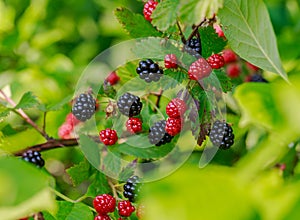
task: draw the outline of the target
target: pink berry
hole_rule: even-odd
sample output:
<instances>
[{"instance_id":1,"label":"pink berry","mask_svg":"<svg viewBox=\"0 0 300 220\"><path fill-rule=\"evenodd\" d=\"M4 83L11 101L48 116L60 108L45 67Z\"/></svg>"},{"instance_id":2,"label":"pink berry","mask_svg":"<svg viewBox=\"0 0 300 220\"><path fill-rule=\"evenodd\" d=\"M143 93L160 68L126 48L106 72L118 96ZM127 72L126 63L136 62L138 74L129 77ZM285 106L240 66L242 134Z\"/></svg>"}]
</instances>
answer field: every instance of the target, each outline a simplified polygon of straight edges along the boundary
<instances>
[{"instance_id":1,"label":"pink berry","mask_svg":"<svg viewBox=\"0 0 300 220\"><path fill-rule=\"evenodd\" d=\"M229 64L226 69L226 71L227 75L231 78L235 78L239 76L241 72L241 69L239 65L235 63L231 64Z\"/></svg>"},{"instance_id":2,"label":"pink berry","mask_svg":"<svg viewBox=\"0 0 300 220\"><path fill-rule=\"evenodd\" d=\"M222 55L224 59L225 64L226 64L237 61L238 60L238 56L231 50L229 49L225 49L227 50L223 50Z\"/></svg>"},{"instance_id":3,"label":"pink berry","mask_svg":"<svg viewBox=\"0 0 300 220\"><path fill-rule=\"evenodd\" d=\"M93 201L93 205L99 215L103 217L104 215L104 217L108 214L106 213L114 212L116 204L116 199L112 196L108 194L104 194L96 196L94 200ZM101 219L100 216L99 218Z\"/></svg>"},{"instance_id":4,"label":"pink berry","mask_svg":"<svg viewBox=\"0 0 300 220\"><path fill-rule=\"evenodd\" d=\"M127 131L128 131L133 134L142 131L142 121L138 118L129 118L126 123L126 125Z\"/></svg>"},{"instance_id":5,"label":"pink berry","mask_svg":"<svg viewBox=\"0 0 300 220\"><path fill-rule=\"evenodd\" d=\"M215 24L213 25L215 26L213 26L215 30L219 37L223 37L224 39L225 36L223 31L220 26L221 25Z\"/></svg>"},{"instance_id":6,"label":"pink berry","mask_svg":"<svg viewBox=\"0 0 300 220\"><path fill-rule=\"evenodd\" d=\"M107 83L108 81L111 86L112 86L119 82L120 78L115 71L114 71L110 73L106 79Z\"/></svg>"},{"instance_id":7,"label":"pink berry","mask_svg":"<svg viewBox=\"0 0 300 220\"><path fill-rule=\"evenodd\" d=\"M93 219L96 220L111 220L111 218L107 215L98 215Z\"/></svg>"},{"instance_id":8,"label":"pink berry","mask_svg":"<svg viewBox=\"0 0 300 220\"><path fill-rule=\"evenodd\" d=\"M211 68L216 69L222 68L224 65L225 64L223 56L218 54L214 54L210 56L207 60L207 61L211 67Z\"/></svg>"},{"instance_id":9,"label":"pink berry","mask_svg":"<svg viewBox=\"0 0 300 220\"><path fill-rule=\"evenodd\" d=\"M109 128L106 129L101 131L100 131L99 135L100 139L100 141L104 143L106 145L113 145L117 142L118 138L116 131Z\"/></svg>"},{"instance_id":10,"label":"pink berry","mask_svg":"<svg viewBox=\"0 0 300 220\"><path fill-rule=\"evenodd\" d=\"M177 58L175 54L167 54L164 59L165 67L165 68L169 69L170 68L177 68Z\"/></svg>"},{"instance_id":11,"label":"pink berry","mask_svg":"<svg viewBox=\"0 0 300 220\"><path fill-rule=\"evenodd\" d=\"M119 215L121 216L128 217L135 211L135 207L133 206L132 205L130 201L126 200L122 201L121 200L118 204Z\"/></svg>"},{"instance_id":12,"label":"pink berry","mask_svg":"<svg viewBox=\"0 0 300 220\"><path fill-rule=\"evenodd\" d=\"M174 136L178 134L179 132L180 134L181 128L181 119L179 118L168 118L166 122L166 126L165 129L168 134L172 136Z\"/></svg>"},{"instance_id":13,"label":"pink berry","mask_svg":"<svg viewBox=\"0 0 300 220\"><path fill-rule=\"evenodd\" d=\"M66 117L66 123L67 123L74 127L74 126L78 125L81 121L76 118L72 113L69 113Z\"/></svg>"},{"instance_id":14,"label":"pink berry","mask_svg":"<svg viewBox=\"0 0 300 220\"><path fill-rule=\"evenodd\" d=\"M153 12L157 6L158 2L151 0L150 0L146 3L145 3L143 11L144 17L147 20L151 22L152 20L151 16Z\"/></svg>"},{"instance_id":15,"label":"pink berry","mask_svg":"<svg viewBox=\"0 0 300 220\"><path fill-rule=\"evenodd\" d=\"M166 108L166 112L169 117L174 118L181 118L185 112L187 108L186 105L184 101L178 98L173 98L168 104Z\"/></svg>"},{"instance_id":16,"label":"pink berry","mask_svg":"<svg viewBox=\"0 0 300 220\"><path fill-rule=\"evenodd\" d=\"M73 130L73 126L67 122L64 123L59 127L58 132L58 136L63 139L67 139L71 137L71 134Z\"/></svg>"},{"instance_id":17,"label":"pink berry","mask_svg":"<svg viewBox=\"0 0 300 220\"><path fill-rule=\"evenodd\" d=\"M190 79L195 80L200 80L204 78L209 76L212 71L212 70L208 62L203 58L199 58L199 59L192 63L189 68L188 73Z\"/></svg>"}]
</instances>

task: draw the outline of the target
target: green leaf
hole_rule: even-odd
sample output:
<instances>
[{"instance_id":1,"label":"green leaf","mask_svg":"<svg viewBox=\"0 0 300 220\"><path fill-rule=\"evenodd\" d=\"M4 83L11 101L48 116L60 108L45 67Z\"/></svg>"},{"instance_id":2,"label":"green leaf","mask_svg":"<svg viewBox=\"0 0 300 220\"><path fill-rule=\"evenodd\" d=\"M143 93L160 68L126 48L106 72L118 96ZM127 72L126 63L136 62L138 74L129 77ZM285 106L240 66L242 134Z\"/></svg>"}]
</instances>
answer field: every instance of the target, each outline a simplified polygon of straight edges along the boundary
<instances>
[{"instance_id":1,"label":"green leaf","mask_svg":"<svg viewBox=\"0 0 300 220\"><path fill-rule=\"evenodd\" d=\"M180 4L182 5L179 11L179 16L181 20L185 25L190 26L193 24L199 24L205 17L210 18L214 15L213 14L218 12L219 8L221 8L223 4L223 0L180 0Z\"/></svg>"},{"instance_id":2,"label":"green leaf","mask_svg":"<svg viewBox=\"0 0 300 220\"><path fill-rule=\"evenodd\" d=\"M67 169L66 172L70 175L73 185L76 186L89 178L91 174L90 171L91 171L89 162L85 159L84 160L79 163L80 164L75 165L72 167Z\"/></svg>"},{"instance_id":3,"label":"green leaf","mask_svg":"<svg viewBox=\"0 0 300 220\"><path fill-rule=\"evenodd\" d=\"M231 80L227 75L224 70L213 70L213 74L211 74L212 76L217 78L218 83L216 88L218 89L221 86L222 91L226 93L227 92L228 92L232 90L232 85L233 87Z\"/></svg>"},{"instance_id":4,"label":"green leaf","mask_svg":"<svg viewBox=\"0 0 300 220\"><path fill-rule=\"evenodd\" d=\"M135 171L136 167L137 160L134 160L125 167L122 170L119 175L119 180L121 181L125 181L129 178L134 174L134 169Z\"/></svg>"},{"instance_id":5,"label":"green leaf","mask_svg":"<svg viewBox=\"0 0 300 220\"><path fill-rule=\"evenodd\" d=\"M108 183L107 179L105 175L99 171L98 170L92 182L88 188L86 195L86 196L94 198L96 196L102 194L111 192L111 189Z\"/></svg>"},{"instance_id":6,"label":"green leaf","mask_svg":"<svg viewBox=\"0 0 300 220\"><path fill-rule=\"evenodd\" d=\"M215 30L212 26L208 26L206 27L200 28L199 30L201 38L202 50L202 55L205 59L213 54L221 52L225 47L227 43L224 39L219 37Z\"/></svg>"},{"instance_id":7,"label":"green leaf","mask_svg":"<svg viewBox=\"0 0 300 220\"><path fill-rule=\"evenodd\" d=\"M154 36L161 36L162 34L155 29L151 24L151 23L144 19L143 15L133 13L133 12L126 8L122 7L118 8L114 11L115 15L124 28L130 35L131 37L136 38Z\"/></svg>"},{"instance_id":8,"label":"green leaf","mask_svg":"<svg viewBox=\"0 0 300 220\"><path fill-rule=\"evenodd\" d=\"M226 0L224 3L224 7L219 11L218 15L220 18L224 28L223 29L229 44L234 51L241 57L251 63L265 70L279 74L282 77L287 81L287 76L282 66L278 52L276 38L268 13L266 6L262 0Z\"/></svg>"},{"instance_id":9,"label":"green leaf","mask_svg":"<svg viewBox=\"0 0 300 220\"><path fill-rule=\"evenodd\" d=\"M95 167L99 167L100 165L100 150L103 145L97 144L93 139L88 136L84 134L80 134L80 140L79 138L80 147L84 154L92 165Z\"/></svg>"},{"instance_id":10,"label":"green leaf","mask_svg":"<svg viewBox=\"0 0 300 220\"><path fill-rule=\"evenodd\" d=\"M51 212L55 210L55 200L51 188L53 185L54 181L51 176L50 176L41 170L30 164L18 158L12 157L0 157L0 180L1 184L0 195L0 219L19 219L32 213L43 210L47 210Z\"/></svg>"},{"instance_id":11,"label":"green leaf","mask_svg":"<svg viewBox=\"0 0 300 220\"><path fill-rule=\"evenodd\" d=\"M16 104L15 109L26 109L34 107L38 105L39 103L39 102L36 97L36 96L33 95L32 92L26 92L21 98L21 99L17 105Z\"/></svg>"},{"instance_id":12,"label":"green leaf","mask_svg":"<svg viewBox=\"0 0 300 220\"><path fill-rule=\"evenodd\" d=\"M43 111L44 112L53 111L57 111L62 109L63 107L64 106L71 101L72 97L72 95L69 95L67 96L62 100L58 103L49 105L41 105L39 106L39 110Z\"/></svg>"},{"instance_id":13,"label":"green leaf","mask_svg":"<svg viewBox=\"0 0 300 220\"><path fill-rule=\"evenodd\" d=\"M284 118L278 109L275 99L273 94L274 92L270 84L262 83L247 83L237 87L235 91L234 96L237 102L241 109L242 117L240 123L243 125L249 124L253 124L262 126L271 130L278 128L279 129L284 123Z\"/></svg>"},{"instance_id":14,"label":"green leaf","mask_svg":"<svg viewBox=\"0 0 300 220\"><path fill-rule=\"evenodd\" d=\"M0 103L0 119L2 119L6 117L10 114L11 109L8 108Z\"/></svg>"},{"instance_id":15,"label":"green leaf","mask_svg":"<svg viewBox=\"0 0 300 220\"><path fill-rule=\"evenodd\" d=\"M160 83L162 87L163 90L165 90L173 88L182 83L183 81L188 79L188 74L182 71L175 71L171 69L168 69L164 71L164 76L160 79Z\"/></svg>"},{"instance_id":16,"label":"green leaf","mask_svg":"<svg viewBox=\"0 0 300 220\"><path fill-rule=\"evenodd\" d=\"M107 176L108 175L116 178L119 174L121 169L121 159L122 161L120 154L116 152L112 152L109 150L108 149L107 153L104 158L101 166L105 171Z\"/></svg>"},{"instance_id":17,"label":"green leaf","mask_svg":"<svg viewBox=\"0 0 300 220\"><path fill-rule=\"evenodd\" d=\"M57 214L55 215L56 219L71 220L94 219L93 218L93 213L88 206L82 203L74 203L63 201L59 201L57 202L59 207Z\"/></svg>"},{"instance_id":18,"label":"green leaf","mask_svg":"<svg viewBox=\"0 0 300 220\"><path fill-rule=\"evenodd\" d=\"M153 12L151 16L152 20L152 24L159 30L161 31L165 31L171 26L175 25L177 17L177 15L179 0L166 0L159 3L156 8Z\"/></svg>"}]
</instances>

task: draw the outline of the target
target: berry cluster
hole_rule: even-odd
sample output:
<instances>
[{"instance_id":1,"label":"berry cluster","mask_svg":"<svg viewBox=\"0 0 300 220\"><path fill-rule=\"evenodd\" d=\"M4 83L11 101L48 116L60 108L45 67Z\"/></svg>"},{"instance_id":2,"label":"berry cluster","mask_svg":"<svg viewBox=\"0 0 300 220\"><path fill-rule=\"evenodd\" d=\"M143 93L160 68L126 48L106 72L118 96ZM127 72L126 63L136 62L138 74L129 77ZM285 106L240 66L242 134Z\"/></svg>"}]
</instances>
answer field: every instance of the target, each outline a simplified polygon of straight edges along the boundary
<instances>
[{"instance_id":1,"label":"berry cluster","mask_svg":"<svg viewBox=\"0 0 300 220\"><path fill-rule=\"evenodd\" d=\"M214 122L209 134L210 139L213 144L221 149L228 149L233 145L234 141L234 136L233 131L231 127L228 123L217 120L217 121Z\"/></svg>"},{"instance_id":2,"label":"berry cluster","mask_svg":"<svg viewBox=\"0 0 300 220\"><path fill-rule=\"evenodd\" d=\"M79 120L84 122L85 121L91 118L94 113L95 113L96 109L96 102L92 95L91 94L81 93L76 99L74 104L72 108L72 112L75 117Z\"/></svg>"},{"instance_id":3,"label":"berry cluster","mask_svg":"<svg viewBox=\"0 0 300 220\"><path fill-rule=\"evenodd\" d=\"M93 201L93 205L97 213L98 213L94 220L108 220L112 219L107 215L110 213L114 212L117 205L119 215L124 217L128 217L135 211L135 207L132 205L130 201L121 201L117 204L116 199L112 196L108 194L103 194L95 197Z\"/></svg>"},{"instance_id":4,"label":"berry cluster","mask_svg":"<svg viewBox=\"0 0 300 220\"><path fill-rule=\"evenodd\" d=\"M44 159L41 156L40 152L36 151L29 150L25 152L22 155L22 159L26 161L34 164L38 167L43 167L45 163Z\"/></svg>"},{"instance_id":5,"label":"berry cluster","mask_svg":"<svg viewBox=\"0 0 300 220\"><path fill-rule=\"evenodd\" d=\"M154 61L150 59L148 59L144 61L143 60L139 62L139 65L136 69L137 74L139 74L140 78L144 80L148 83L152 82L152 81L156 82L160 80L160 79L163 75L164 71L159 66L156 62L155 64Z\"/></svg>"},{"instance_id":6,"label":"berry cluster","mask_svg":"<svg viewBox=\"0 0 300 220\"><path fill-rule=\"evenodd\" d=\"M80 121L71 113L69 113L66 117L66 119L64 123L60 126L58 132L58 136L63 139L73 138L73 133L74 127L80 123Z\"/></svg>"},{"instance_id":7,"label":"berry cluster","mask_svg":"<svg viewBox=\"0 0 300 220\"><path fill-rule=\"evenodd\" d=\"M138 196L140 190L140 186L139 177L137 176L133 176L129 178L123 187L124 191L123 193L124 197L128 199L131 202L135 202Z\"/></svg>"}]
</instances>

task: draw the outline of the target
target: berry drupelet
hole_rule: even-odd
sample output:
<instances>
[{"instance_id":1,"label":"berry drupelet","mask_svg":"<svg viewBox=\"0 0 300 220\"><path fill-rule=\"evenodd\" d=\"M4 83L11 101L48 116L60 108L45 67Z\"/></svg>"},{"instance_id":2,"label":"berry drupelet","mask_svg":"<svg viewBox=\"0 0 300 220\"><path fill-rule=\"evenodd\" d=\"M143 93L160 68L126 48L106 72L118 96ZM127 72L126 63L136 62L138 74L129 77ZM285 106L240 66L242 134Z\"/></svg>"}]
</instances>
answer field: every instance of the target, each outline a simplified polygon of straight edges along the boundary
<instances>
[{"instance_id":1,"label":"berry drupelet","mask_svg":"<svg viewBox=\"0 0 300 220\"><path fill-rule=\"evenodd\" d=\"M233 131L231 127L228 123L217 120L217 121L214 122L209 134L210 139L213 144L221 149L228 149L233 145L234 141L234 136Z\"/></svg>"},{"instance_id":2,"label":"berry drupelet","mask_svg":"<svg viewBox=\"0 0 300 220\"><path fill-rule=\"evenodd\" d=\"M41 156L40 152L36 151L28 150L29 151L24 152L22 156L22 159L26 161L34 164L39 167L43 167L45 163L45 162Z\"/></svg>"},{"instance_id":3,"label":"berry drupelet","mask_svg":"<svg viewBox=\"0 0 300 220\"><path fill-rule=\"evenodd\" d=\"M153 82L151 81L157 82L162 77L164 72L163 71L161 67L156 63L154 63L154 61L150 59L146 59L148 60L143 60L139 62L139 66L136 69L137 74L139 74L140 78L144 80L148 83Z\"/></svg>"},{"instance_id":4,"label":"berry drupelet","mask_svg":"<svg viewBox=\"0 0 300 220\"><path fill-rule=\"evenodd\" d=\"M90 119L95 112L96 106L96 102L92 95L90 94L81 93L76 99L74 104L72 108L72 112L73 114L78 120L83 121Z\"/></svg>"},{"instance_id":5,"label":"berry drupelet","mask_svg":"<svg viewBox=\"0 0 300 220\"><path fill-rule=\"evenodd\" d=\"M142 108L142 102L140 102L140 98L130 93L125 93L121 96L120 96L117 102L117 105L120 112L124 115L130 117L134 116L139 115Z\"/></svg>"},{"instance_id":6,"label":"berry drupelet","mask_svg":"<svg viewBox=\"0 0 300 220\"><path fill-rule=\"evenodd\" d=\"M151 144L155 144L156 146L160 146L165 144L171 142L173 136L169 135L166 131L165 129L166 125L166 121L165 120L161 120L161 121L156 122L150 129L148 137Z\"/></svg>"},{"instance_id":7,"label":"berry drupelet","mask_svg":"<svg viewBox=\"0 0 300 220\"><path fill-rule=\"evenodd\" d=\"M123 187L124 191L123 193L124 197L128 199L131 202L135 202L139 194L141 183L140 185L139 177L137 176L133 176L129 178Z\"/></svg>"}]
</instances>

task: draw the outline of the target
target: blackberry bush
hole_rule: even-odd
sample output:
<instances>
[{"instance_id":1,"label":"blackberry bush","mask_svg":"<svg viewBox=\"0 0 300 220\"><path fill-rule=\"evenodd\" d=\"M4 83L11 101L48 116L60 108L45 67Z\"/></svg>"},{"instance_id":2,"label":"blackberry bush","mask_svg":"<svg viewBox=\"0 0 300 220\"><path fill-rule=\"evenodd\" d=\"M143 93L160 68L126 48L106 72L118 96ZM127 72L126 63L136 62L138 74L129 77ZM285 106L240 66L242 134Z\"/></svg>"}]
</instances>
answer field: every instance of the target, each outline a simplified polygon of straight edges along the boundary
<instances>
[{"instance_id":1,"label":"blackberry bush","mask_svg":"<svg viewBox=\"0 0 300 220\"><path fill-rule=\"evenodd\" d=\"M91 94L81 93L76 99L74 104L72 108L72 112L75 117L79 120L84 122L85 121L91 118L94 113L95 113L96 107L96 102L92 95Z\"/></svg>"},{"instance_id":2,"label":"blackberry bush","mask_svg":"<svg viewBox=\"0 0 300 220\"><path fill-rule=\"evenodd\" d=\"M143 104L142 106L142 102L140 102L140 98L130 93L126 93L119 97L117 104L119 111L124 115L130 117L139 115L141 111Z\"/></svg>"},{"instance_id":3,"label":"blackberry bush","mask_svg":"<svg viewBox=\"0 0 300 220\"><path fill-rule=\"evenodd\" d=\"M234 136L233 131L231 127L228 123L224 122L222 122L218 120L214 122L210 131L209 136L211 141L214 145L219 147L221 149L228 149L233 145L234 141Z\"/></svg>"},{"instance_id":4,"label":"blackberry bush","mask_svg":"<svg viewBox=\"0 0 300 220\"><path fill-rule=\"evenodd\" d=\"M153 144L157 146L160 146L170 142L173 138L173 136L169 135L166 131L165 129L166 125L166 121L164 120L162 120L157 122L150 128L148 137L151 144Z\"/></svg>"},{"instance_id":5,"label":"blackberry bush","mask_svg":"<svg viewBox=\"0 0 300 220\"><path fill-rule=\"evenodd\" d=\"M148 60L141 61L140 60L139 65L136 69L136 72L139 74L140 78L144 80L148 83L153 82L151 81L157 82L162 77L164 72L162 68L152 60L150 59L146 59Z\"/></svg>"}]
</instances>

